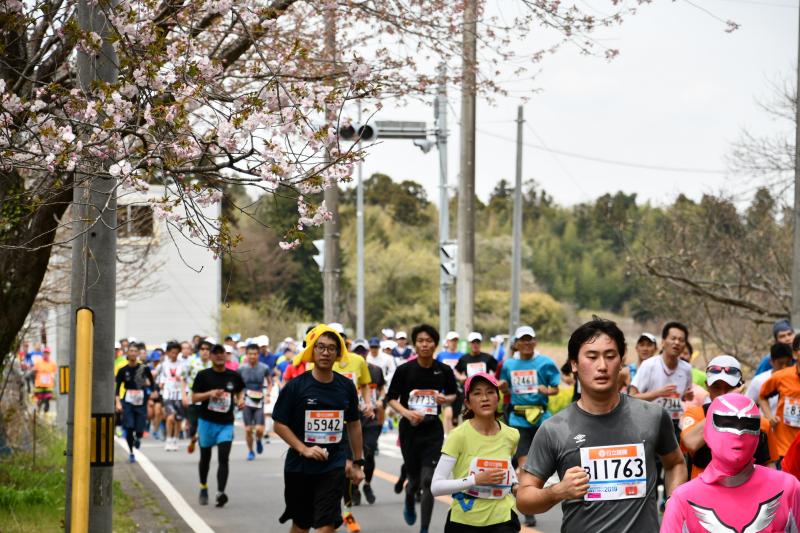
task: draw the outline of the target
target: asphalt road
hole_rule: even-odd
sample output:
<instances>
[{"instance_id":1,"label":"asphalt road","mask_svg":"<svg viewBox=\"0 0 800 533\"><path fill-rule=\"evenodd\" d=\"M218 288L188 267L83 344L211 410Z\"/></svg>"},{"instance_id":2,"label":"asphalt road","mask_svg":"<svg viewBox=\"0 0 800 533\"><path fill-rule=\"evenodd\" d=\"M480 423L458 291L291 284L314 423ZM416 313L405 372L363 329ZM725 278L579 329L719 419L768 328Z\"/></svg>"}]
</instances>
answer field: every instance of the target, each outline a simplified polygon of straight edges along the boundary
<instances>
[{"instance_id":1,"label":"asphalt road","mask_svg":"<svg viewBox=\"0 0 800 533\"><path fill-rule=\"evenodd\" d=\"M187 441L181 441L179 452L166 452L162 441L147 438L142 442L141 451L158 469L206 523L214 530L243 533L254 532L288 532L288 524L280 525L277 519L283 511L283 462L287 446L274 435L262 454L251 462L246 461L247 450L240 422L237 420L236 435L231 454L229 482L226 491L231 501L222 509L213 506L216 489L216 455L212 459L209 481L210 506L198 506L199 483L197 469L199 458L198 451L191 455L186 452ZM354 507L353 512L363 532L400 533L417 532L419 525L407 526L402 517L402 495L395 494L392 489L402 462L395 432L382 435L376 471L372 484L377 500L371 507L362 499L362 506ZM559 531L561 512L558 507L538 517L537 529L523 528L524 533L554 533ZM430 532L442 532L448 507L448 498L440 497L435 505ZM348 531L343 525L338 531ZM117 460L125 460L124 454Z\"/></svg>"}]
</instances>

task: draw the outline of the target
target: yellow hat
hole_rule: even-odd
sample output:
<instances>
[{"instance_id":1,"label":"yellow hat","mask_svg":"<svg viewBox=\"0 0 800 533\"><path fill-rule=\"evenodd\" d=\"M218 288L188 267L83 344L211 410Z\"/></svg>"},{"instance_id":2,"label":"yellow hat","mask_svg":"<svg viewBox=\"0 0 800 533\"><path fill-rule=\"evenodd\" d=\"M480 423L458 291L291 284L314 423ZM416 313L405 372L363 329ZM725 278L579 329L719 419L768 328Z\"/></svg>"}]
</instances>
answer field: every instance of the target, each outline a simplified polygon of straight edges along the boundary
<instances>
[{"instance_id":1,"label":"yellow hat","mask_svg":"<svg viewBox=\"0 0 800 533\"><path fill-rule=\"evenodd\" d=\"M343 339L337 331L326 324L319 324L307 333L305 339L306 346L301 353L294 357L293 363L296 367L302 362L310 363L313 362L313 351L316 343L322 333L332 333L339 342L340 347L338 360L346 360L347 356L347 348Z\"/></svg>"}]
</instances>

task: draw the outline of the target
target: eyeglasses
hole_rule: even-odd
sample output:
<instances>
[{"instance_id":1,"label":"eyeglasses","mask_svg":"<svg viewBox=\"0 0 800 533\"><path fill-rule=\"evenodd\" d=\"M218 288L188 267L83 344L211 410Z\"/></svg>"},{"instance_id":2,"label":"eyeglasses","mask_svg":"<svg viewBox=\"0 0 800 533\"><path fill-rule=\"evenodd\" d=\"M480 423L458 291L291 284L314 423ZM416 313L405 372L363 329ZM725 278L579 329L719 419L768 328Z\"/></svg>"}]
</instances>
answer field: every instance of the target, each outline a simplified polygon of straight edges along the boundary
<instances>
[{"instance_id":1,"label":"eyeglasses","mask_svg":"<svg viewBox=\"0 0 800 533\"><path fill-rule=\"evenodd\" d=\"M338 351L338 347L335 345L328 345L316 343L314 347L314 350L319 353L325 353L336 354Z\"/></svg>"},{"instance_id":2,"label":"eyeglasses","mask_svg":"<svg viewBox=\"0 0 800 533\"><path fill-rule=\"evenodd\" d=\"M737 368L733 367L728 367L716 365L711 366L707 367L706 372L712 374L727 373L725 374L736 376L741 376L741 370Z\"/></svg>"}]
</instances>

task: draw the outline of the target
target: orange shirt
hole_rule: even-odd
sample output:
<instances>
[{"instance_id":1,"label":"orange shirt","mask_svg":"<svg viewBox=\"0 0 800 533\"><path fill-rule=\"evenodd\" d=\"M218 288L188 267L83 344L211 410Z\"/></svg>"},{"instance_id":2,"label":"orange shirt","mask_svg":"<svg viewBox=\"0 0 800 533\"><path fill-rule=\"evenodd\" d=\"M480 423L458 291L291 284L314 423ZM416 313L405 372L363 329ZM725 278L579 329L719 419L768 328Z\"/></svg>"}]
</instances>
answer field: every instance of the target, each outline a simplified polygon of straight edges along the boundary
<instances>
[{"instance_id":1,"label":"orange shirt","mask_svg":"<svg viewBox=\"0 0 800 533\"><path fill-rule=\"evenodd\" d=\"M774 428L770 435L774 441L774 449L778 456L785 456L790 446L800 431L800 378L798 374L797 367L793 365L779 371L774 371L770 377L762 386L760 393L760 398L767 398L776 393L778 394L778 403L774 414L780 421Z\"/></svg>"},{"instance_id":2,"label":"orange shirt","mask_svg":"<svg viewBox=\"0 0 800 533\"><path fill-rule=\"evenodd\" d=\"M34 384L36 388L48 389L53 390L55 382L54 380L57 369L57 364L51 359L45 361L44 358L37 358L34 364L35 376Z\"/></svg>"}]
</instances>

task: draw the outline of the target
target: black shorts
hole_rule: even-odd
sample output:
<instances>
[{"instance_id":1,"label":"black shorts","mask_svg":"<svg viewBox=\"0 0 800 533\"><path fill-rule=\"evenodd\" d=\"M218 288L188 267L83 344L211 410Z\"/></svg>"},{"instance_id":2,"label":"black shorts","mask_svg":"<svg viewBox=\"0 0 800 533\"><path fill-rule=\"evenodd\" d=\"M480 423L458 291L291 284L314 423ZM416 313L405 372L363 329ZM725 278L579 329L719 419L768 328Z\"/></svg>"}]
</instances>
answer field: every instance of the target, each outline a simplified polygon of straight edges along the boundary
<instances>
[{"instance_id":1,"label":"black shorts","mask_svg":"<svg viewBox=\"0 0 800 533\"><path fill-rule=\"evenodd\" d=\"M290 520L301 529L320 528L331 525L336 530L343 522L340 504L342 499L345 475L343 467L321 474L309 474L289 472L284 472L285 488L284 494L286 509L279 519L282 524Z\"/></svg>"},{"instance_id":2,"label":"black shorts","mask_svg":"<svg viewBox=\"0 0 800 533\"><path fill-rule=\"evenodd\" d=\"M452 522L450 519L450 512L448 512L444 529L444 533L514 533L519 532L521 528L517 514L512 510L510 515L510 519L506 522L485 526L474 526Z\"/></svg>"},{"instance_id":3,"label":"black shorts","mask_svg":"<svg viewBox=\"0 0 800 533\"><path fill-rule=\"evenodd\" d=\"M443 425L437 417L413 427L404 417L399 424L399 434L401 450L406 468L410 477L417 477L422 467L428 466L434 468L439 460L444 439Z\"/></svg>"},{"instance_id":4,"label":"black shorts","mask_svg":"<svg viewBox=\"0 0 800 533\"><path fill-rule=\"evenodd\" d=\"M539 426L529 428L515 427L519 432L520 437L519 439L515 458L528 455L535 435Z\"/></svg>"}]
</instances>

